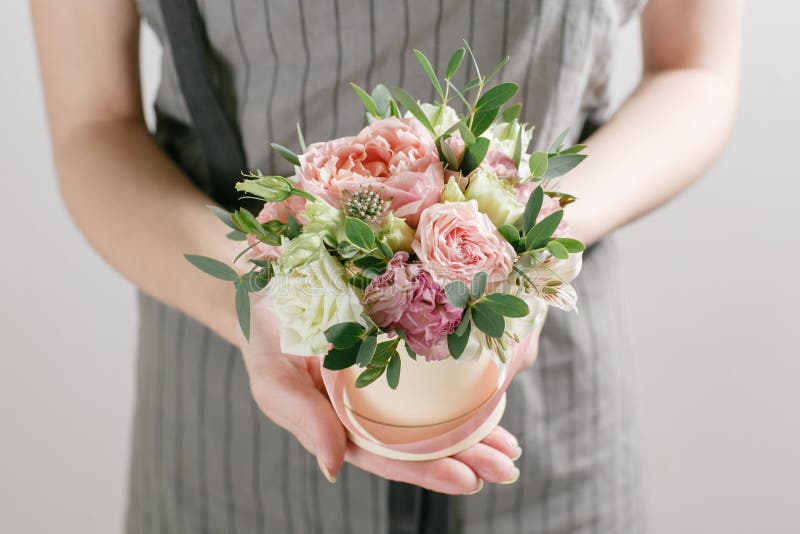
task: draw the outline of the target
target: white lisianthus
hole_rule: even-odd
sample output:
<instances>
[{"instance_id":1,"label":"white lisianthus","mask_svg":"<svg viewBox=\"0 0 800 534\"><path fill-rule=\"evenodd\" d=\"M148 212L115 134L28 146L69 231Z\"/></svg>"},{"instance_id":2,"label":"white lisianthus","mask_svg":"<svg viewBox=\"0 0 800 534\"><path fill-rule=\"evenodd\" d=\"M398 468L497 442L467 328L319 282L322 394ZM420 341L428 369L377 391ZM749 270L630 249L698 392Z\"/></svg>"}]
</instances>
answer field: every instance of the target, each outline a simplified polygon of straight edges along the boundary
<instances>
[{"instance_id":1,"label":"white lisianthus","mask_svg":"<svg viewBox=\"0 0 800 534\"><path fill-rule=\"evenodd\" d=\"M385 222L378 237L394 252L403 251L412 252L411 245L415 237L415 230L407 224L403 218L395 217L391 212Z\"/></svg>"},{"instance_id":2,"label":"white lisianthus","mask_svg":"<svg viewBox=\"0 0 800 534\"><path fill-rule=\"evenodd\" d=\"M441 198L440 196L441 202L462 202L466 201L464 194L453 176L450 176L448 182L442 191Z\"/></svg>"},{"instance_id":3,"label":"white lisianthus","mask_svg":"<svg viewBox=\"0 0 800 534\"><path fill-rule=\"evenodd\" d=\"M317 233L305 233L292 240L283 239L281 255L275 264L275 275L269 286L269 296L276 314L280 319L281 349L283 353L303 356L322 355L327 352L329 344L324 334L325 330L338 323L351 322L365 323L362 317L363 308L353 289L345 280L345 270L341 263L327 252L321 235Z\"/></svg>"},{"instance_id":4,"label":"white lisianthus","mask_svg":"<svg viewBox=\"0 0 800 534\"><path fill-rule=\"evenodd\" d=\"M305 233L318 233L330 238L336 243L345 240L344 229L345 216L342 211L333 207L324 200L318 198L313 201L307 202L304 208L298 215L306 222L303 226Z\"/></svg>"},{"instance_id":5,"label":"white lisianthus","mask_svg":"<svg viewBox=\"0 0 800 534\"><path fill-rule=\"evenodd\" d=\"M420 106L433 127L437 137L441 135L460 120L457 112L449 106L440 106L427 103L421 103ZM408 112L405 117L411 116Z\"/></svg>"},{"instance_id":6,"label":"white lisianthus","mask_svg":"<svg viewBox=\"0 0 800 534\"><path fill-rule=\"evenodd\" d=\"M514 121L497 123L489 127L481 136L490 140L489 150L495 150L501 152L510 157L513 157L517 135L522 129L521 142L521 146L522 154L525 154L532 138L533 128L520 123L517 119L512 120Z\"/></svg>"},{"instance_id":7,"label":"white lisianthus","mask_svg":"<svg viewBox=\"0 0 800 534\"><path fill-rule=\"evenodd\" d=\"M508 181L500 179L492 173L481 168L477 168L469 177L469 184L463 194L467 200L476 200L480 211L486 214L496 227L506 224L514 224L524 212L525 206L515 199L516 192L513 187Z\"/></svg>"}]
</instances>

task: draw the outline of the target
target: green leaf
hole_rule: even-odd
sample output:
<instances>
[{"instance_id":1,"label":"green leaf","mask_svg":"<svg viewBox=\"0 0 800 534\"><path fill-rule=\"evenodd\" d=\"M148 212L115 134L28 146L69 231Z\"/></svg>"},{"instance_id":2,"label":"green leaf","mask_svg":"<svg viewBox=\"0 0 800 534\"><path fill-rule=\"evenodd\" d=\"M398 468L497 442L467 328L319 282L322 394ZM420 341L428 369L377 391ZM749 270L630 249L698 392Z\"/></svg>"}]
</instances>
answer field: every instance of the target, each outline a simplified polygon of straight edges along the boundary
<instances>
[{"instance_id":1,"label":"green leaf","mask_svg":"<svg viewBox=\"0 0 800 534\"><path fill-rule=\"evenodd\" d=\"M270 146L280 155L288 162L295 166L300 166L300 162L298 156L293 152L287 148L279 144L275 143L271 143Z\"/></svg>"},{"instance_id":2,"label":"green leaf","mask_svg":"<svg viewBox=\"0 0 800 534\"><path fill-rule=\"evenodd\" d=\"M538 186L531 194L528 200L523 214L522 229L522 234L527 235L532 227L536 224L536 220L542 207L544 193L542 187Z\"/></svg>"},{"instance_id":3,"label":"green leaf","mask_svg":"<svg viewBox=\"0 0 800 534\"><path fill-rule=\"evenodd\" d=\"M375 241L375 236L373 231L369 225L358 219L351 217L346 217L345 222L345 235L350 242L357 247L363 250L367 250L371 249Z\"/></svg>"},{"instance_id":4,"label":"green leaf","mask_svg":"<svg viewBox=\"0 0 800 534\"><path fill-rule=\"evenodd\" d=\"M393 101L391 94L386 86L382 84L377 84L373 90L371 96L377 107L382 117L388 117L391 113L391 105Z\"/></svg>"},{"instance_id":5,"label":"green leaf","mask_svg":"<svg viewBox=\"0 0 800 534\"><path fill-rule=\"evenodd\" d=\"M384 273L387 267L387 263L385 259L372 256L364 256L353 261L353 264L362 270L363 274L368 277L375 277Z\"/></svg>"},{"instance_id":6,"label":"green leaf","mask_svg":"<svg viewBox=\"0 0 800 534\"><path fill-rule=\"evenodd\" d=\"M230 232L225 236L229 239L235 241L245 241L247 236L246 235L246 234L238 230L235 230Z\"/></svg>"},{"instance_id":7,"label":"green leaf","mask_svg":"<svg viewBox=\"0 0 800 534\"><path fill-rule=\"evenodd\" d=\"M340 257L344 259L351 259L359 253L359 249L352 244L346 241L343 241L338 244L337 248L337 252Z\"/></svg>"},{"instance_id":8,"label":"green leaf","mask_svg":"<svg viewBox=\"0 0 800 534\"><path fill-rule=\"evenodd\" d=\"M385 367L381 366L382 367L369 367L358 376L356 380L356 387L361 388L365 387L372 383L376 380L384 373Z\"/></svg>"},{"instance_id":9,"label":"green leaf","mask_svg":"<svg viewBox=\"0 0 800 534\"><path fill-rule=\"evenodd\" d=\"M443 163L446 163L449 169L457 170L459 166L457 159L455 155L446 141L443 141L441 138L437 140L437 146L439 150Z\"/></svg>"},{"instance_id":10,"label":"green leaf","mask_svg":"<svg viewBox=\"0 0 800 534\"><path fill-rule=\"evenodd\" d=\"M377 344L377 338L375 335L371 335L364 338L360 345L356 354L355 361L360 367L366 367L372 358L375 352Z\"/></svg>"},{"instance_id":11,"label":"green leaf","mask_svg":"<svg viewBox=\"0 0 800 534\"><path fill-rule=\"evenodd\" d=\"M476 299L482 296L486 288L488 277L487 272L480 271L474 275L471 284L470 294L473 299Z\"/></svg>"},{"instance_id":12,"label":"green leaf","mask_svg":"<svg viewBox=\"0 0 800 534\"><path fill-rule=\"evenodd\" d=\"M247 209L241 207L240 209L232 213L232 220L239 230L245 233L260 236L264 235L265 231L263 227Z\"/></svg>"},{"instance_id":13,"label":"green leaf","mask_svg":"<svg viewBox=\"0 0 800 534\"><path fill-rule=\"evenodd\" d=\"M345 349L338 349L334 348L328 352L323 361L323 367L330 370L341 370L350 367L356 363L356 353L353 348Z\"/></svg>"},{"instance_id":14,"label":"green leaf","mask_svg":"<svg viewBox=\"0 0 800 534\"><path fill-rule=\"evenodd\" d=\"M454 281L447 284L444 289L445 295L452 306L459 308L466 308L470 295L469 289L465 283L461 281Z\"/></svg>"},{"instance_id":15,"label":"green leaf","mask_svg":"<svg viewBox=\"0 0 800 534\"><path fill-rule=\"evenodd\" d=\"M429 120L417 101L411 95L401 88L397 87L393 89L392 93L395 99L403 106L418 120L435 136L435 131Z\"/></svg>"},{"instance_id":16,"label":"green leaf","mask_svg":"<svg viewBox=\"0 0 800 534\"><path fill-rule=\"evenodd\" d=\"M563 155L570 154L575 154L580 152L587 148L587 145L579 144L578 144L560 151L559 154Z\"/></svg>"},{"instance_id":17,"label":"green leaf","mask_svg":"<svg viewBox=\"0 0 800 534\"><path fill-rule=\"evenodd\" d=\"M509 56L505 56L495 67L493 70L485 80L484 83L487 83L492 80L508 62L510 58Z\"/></svg>"},{"instance_id":18,"label":"green leaf","mask_svg":"<svg viewBox=\"0 0 800 534\"><path fill-rule=\"evenodd\" d=\"M393 258L393 253L391 249L387 244L382 241L378 240L377 243L378 247L385 258L389 260Z\"/></svg>"},{"instance_id":19,"label":"green leaf","mask_svg":"<svg viewBox=\"0 0 800 534\"><path fill-rule=\"evenodd\" d=\"M531 229L526 235L526 246L528 250L535 250L544 246L557 228L563 216L563 210L559 210L544 218Z\"/></svg>"},{"instance_id":20,"label":"green leaf","mask_svg":"<svg viewBox=\"0 0 800 534\"><path fill-rule=\"evenodd\" d=\"M465 54L465 50L463 47L459 47L452 55L449 60L446 68L445 79L451 80L458 70L462 62L463 58Z\"/></svg>"},{"instance_id":21,"label":"green leaf","mask_svg":"<svg viewBox=\"0 0 800 534\"><path fill-rule=\"evenodd\" d=\"M237 230L237 228L233 222L232 218L231 213L224 209L220 207L212 205L206 206L216 215L219 220L232 229Z\"/></svg>"},{"instance_id":22,"label":"green leaf","mask_svg":"<svg viewBox=\"0 0 800 534\"><path fill-rule=\"evenodd\" d=\"M237 282L236 284L235 307L239 324L245 339L249 341L250 329L250 306L249 291L245 284L241 282Z\"/></svg>"},{"instance_id":23,"label":"green leaf","mask_svg":"<svg viewBox=\"0 0 800 534\"><path fill-rule=\"evenodd\" d=\"M400 341L399 337L379 343L371 360L369 366L385 366L388 362L392 354L395 350Z\"/></svg>"},{"instance_id":24,"label":"green leaf","mask_svg":"<svg viewBox=\"0 0 800 534\"><path fill-rule=\"evenodd\" d=\"M503 336L505 329L505 321L503 317L492 309L490 304L483 301L472 306L471 313L472 319L476 327L489 337L498 339Z\"/></svg>"},{"instance_id":25,"label":"green leaf","mask_svg":"<svg viewBox=\"0 0 800 534\"><path fill-rule=\"evenodd\" d=\"M365 329L361 324L355 322L337 323L324 331L326 339L336 348L341 349L352 347L360 341Z\"/></svg>"},{"instance_id":26,"label":"green leaf","mask_svg":"<svg viewBox=\"0 0 800 534\"><path fill-rule=\"evenodd\" d=\"M509 294L499 293L493 293L485 296L485 302L489 304L492 310L501 315L507 317L518 318L527 316L530 310L527 303L518 297Z\"/></svg>"},{"instance_id":27,"label":"green leaf","mask_svg":"<svg viewBox=\"0 0 800 534\"><path fill-rule=\"evenodd\" d=\"M547 170L542 177L542 179L552 179L563 175L575 167L588 156L579 154L566 154L564 155L560 155L549 158Z\"/></svg>"},{"instance_id":28,"label":"green leaf","mask_svg":"<svg viewBox=\"0 0 800 534\"><path fill-rule=\"evenodd\" d=\"M565 247L560 243L554 240L547 243L547 249L552 255L558 259L565 260L569 258L569 253Z\"/></svg>"},{"instance_id":29,"label":"green leaf","mask_svg":"<svg viewBox=\"0 0 800 534\"><path fill-rule=\"evenodd\" d=\"M387 366L386 374L388 386L392 389L398 388L401 369L401 359L399 353L395 350L391 356Z\"/></svg>"},{"instance_id":30,"label":"green leaf","mask_svg":"<svg viewBox=\"0 0 800 534\"><path fill-rule=\"evenodd\" d=\"M476 143L476 137L466 124L462 121L458 121L455 126L456 126L460 134L466 145L470 145Z\"/></svg>"},{"instance_id":31,"label":"green leaf","mask_svg":"<svg viewBox=\"0 0 800 534\"><path fill-rule=\"evenodd\" d=\"M193 265L202 271L216 278L227 281L239 281L239 274L233 269L227 265L215 259L199 255L185 254L184 257Z\"/></svg>"},{"instance_id":32,"label":"green leaf","mask_svg":"<svg viewBox=\"0 0 800 534\"><path fill-rule=\"evenodd\" d=\"M524 126L520 125L515 140L514 149L512 157L514 164L515 169L519 169L521 159L522 151L522 139L523 127Z\"/></svg>"},{"instance_id":33,"label":"green leaf","mask_svg":"<svg viewBox=\"0 0 800 534\"><path fill-rule=\"evenodd\" d=\"M393 116L397 118L401 118L401 115L399 110L397 104L393 98L390 102L390 116Z\"/></svg>"},{"instance_id":34,"label":"green leaf","mask_svg":"<svg viewBox=\"0 0 800 534\"><path fill-rule=\"evenodd\" d=\"M461 165L461 171L464 176L469 175L474 169L478 167L484 158L489 147L490 143L489 139L481 137L478 137L475 143L467 146L463 155Z\"/></svg>"},{"instance_id":35,"label":"green leaf","mask_svg":"<svg viewBox=\"0 0 800 534\"><path fill-rule=\"evenodd\" d=\"M501 121L510 123L516 119L519 115L522 107L522 103L517 103L507 107L503 112L501 116Z\"/></svg>"},{"instance_id":36,"label":"green leaf","mask_svg":"<svg viewBox=\"0 0 800 534\"><path fill-rule=\"evenodd\" d=\"M470 327L470 316L468 312L464 312L460 321L457 327L455 328L454 332L458 337L463 336L465 332L469 331Z\"/></svg>"},{"instance_id":37,"label":"green leaf","mask_svg":"<svg viewBox=\"0 0 800 534\"><path fill-rule=\"evenodd\" d=\"M351 82L351 86L361 101L366 111L370 114L377 118L382 118L382 115L380 111L372 97L356 84Z\"/></svg>"},{"instance_id":38,"label":"green leaf","mask_svg":"<svg viewBox=\"0 0 800 534\"><path fill-rule=\"evenodd\" d=\"M540 151L531 154L529 161L529 166L531 177L537 179L542 177L548 169L548 154Z\"/></svg>"},{"instance_id":39,"label":"green leaf","mask_svg":"<svg viewBox=\"0 0 800 534\"><path fill-rule=\"evenodd\" d=\"M477 79L476 85L480 83L481 75L478 63L469 44L467 40L463 40L466 50L470 57L474 67Z\"/></svg>"},{"instance_id":40,"label":"green leaf","mask_svg":"<svg viewBox=\"0 0 800 534\"><path fill-rule=\"evenodd\" d=\"M449 353L454 359L458 359L463 353L468 343L471 330L471 324L469 317L465 317L461 323L466 325L460 333L457 328L457 330L447 336L447 342Z\"/></svg>"},{"instance_id":41,"label":"green leaf","mask_svg":"<svg viewBox=\"0 0 800 534\"><path fill-rule=\"evenodd\" d=\"M517 92L519 88L518 84L513 82L506 82L497 85L485 92L479 99L476 105L476 108L483 109L499 108L513 97Z\"/></svg>"},{"instance_id":42,"label":"green leaf","mask_svg":"<svg viewBox=\"0 0 800 534\"><path fill-rule=\"evenodd\" d=\"M475 136L479 136L491 126L499 112L499 107L493 107L491 108L476 108L472 118L471 127L470 129Z\"/></svg>"},{"instance_id":43,"label":"green leaf","mask_svg":"<svg viewBox=\"0 0 800 534\"><path fill-rule=\"evenodd\" d=\"M359 274L353 276L348 282L353 286L363 290L371 283L371 279Z\"/></svg>"},{"instance_id":44,"label":"green leaf","mask_svg":"<svg viewBox=\"0 0 800 534\"><path fill-rule=\"evenodd\" d=\"M444 94L441 85L435 72L428 59L421 51L414 49L413 51L418 61L421 65L441 100L444 101Z\"/></svg>"},{"instance_id":45,"label":"green leaf","mask_svg":"<svg viewBox=\"0 0 800 534\"><path fill-rule=\"evenodd\" d=\"M504 224L499 227L498 231L512 246L517 244L520 239L520 234L518 229L512 225Z\"/></svg>"},{"instance_id":46,"label":"green leaf","mask_svg":"<svg viewBox=\"0 0 800 534\"><path fill-rule=\"evenodd\" d=\"M296 217L292 214L288 212L287 219L287 226L285 234L289 239L293 239L300 235L301 231L301 226L299 222Z\"/></svg>"},{"instance_id":47,"label":"green leaf","mask_svg":"<svg viewBox=\"0 0 800 534\"><path fill-rule=\"evenodd\" d=\"M552 144L549 149L549 153L556 153L560 150L567 135L570 129L568 128L561 132Z\"/></svg>"},{"instance_id":48,"label":"green leaf","mask_svg":"<svg viewBox=\"0 0 800 534\"><path fill-rule=\"evenodd\" d=\"M306 148L306 144L305 141L300 125L299 121L297 124L297 132L299 145L302 152L305 152Z\"/></svg>"},{"instance_id":49,"label":"green leaf","mask_svg":"<svg viewBox=\"0 0 800 534\"><path fill-rule=\"evenodd\" d=\"M557 238L555 241L559 243L570 253L578 253L584 251L586 247L582 242L576 239L570 238Z\"/></svg>"}]
</instances>

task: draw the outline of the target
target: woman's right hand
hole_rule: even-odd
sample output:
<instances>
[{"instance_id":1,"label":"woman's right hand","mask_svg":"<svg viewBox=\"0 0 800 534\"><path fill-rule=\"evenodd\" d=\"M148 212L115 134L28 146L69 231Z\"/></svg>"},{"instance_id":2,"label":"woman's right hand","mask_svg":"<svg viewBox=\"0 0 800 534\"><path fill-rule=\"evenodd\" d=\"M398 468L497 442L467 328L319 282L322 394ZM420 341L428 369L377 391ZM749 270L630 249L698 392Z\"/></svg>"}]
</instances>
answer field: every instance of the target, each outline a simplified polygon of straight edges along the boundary
<instances>
[{"instance_id":1,"label":"woman's right hand","mask_svg":"<svg viewBox=\"0 0 800 534\"><path fill-rule=\"evenodd\" d=\"M344 461L384 478L416 485L446 494L470 494L482 489L483 482L508 483L515 482L520 473L513 463L522 453L515 437L501 427L496 427L484 440L465 451L451 457L428 461L415 462L387 459L365 451L347 440L345 430L328 399L320 375L320 363L318 358L285 355L280 352L277 329L278 319L262 306L253 305L253 329L250 341L242 350L253 396L261 411L271 420L294 435L307 451L316 456L323 474L332 482Z\"/></svg>"}]
</instances>

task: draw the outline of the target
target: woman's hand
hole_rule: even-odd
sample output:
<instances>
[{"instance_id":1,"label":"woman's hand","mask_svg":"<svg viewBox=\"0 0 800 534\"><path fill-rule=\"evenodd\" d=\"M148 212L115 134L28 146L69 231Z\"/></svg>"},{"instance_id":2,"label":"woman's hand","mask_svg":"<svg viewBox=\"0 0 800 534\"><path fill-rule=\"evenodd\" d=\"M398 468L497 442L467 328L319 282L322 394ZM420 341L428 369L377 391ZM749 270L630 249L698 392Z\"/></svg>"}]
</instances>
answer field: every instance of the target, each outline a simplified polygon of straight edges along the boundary
<instances>
[{"instance_id":1,"label":"woman's hand","mask_svg":"<svg viewBox=\"0 0 800 534\"><path fill-rule=\"evenodd\" d=\"M294 435L307 451L317 456L321 470L332 483L344 460L362 469L387 479L410 483L443 493L454 494L470 494L480 490L484 482L509 483L516 481L519 473L513 462L522 454L516 438L503 428L497 427L480 443L454 456L430 461L414 462L387 459L365 451L347 440L345 430L328 399L321 379L318 358L290 356L280 353L278 335L276 330L277 318L262 306L254 305L252 340L242 350L253 396L258 406L268 418ZM527 341L535 352L536 339L532 335ZM520 361L533 359L520 357Z\"/></svg>"}]
</instances>

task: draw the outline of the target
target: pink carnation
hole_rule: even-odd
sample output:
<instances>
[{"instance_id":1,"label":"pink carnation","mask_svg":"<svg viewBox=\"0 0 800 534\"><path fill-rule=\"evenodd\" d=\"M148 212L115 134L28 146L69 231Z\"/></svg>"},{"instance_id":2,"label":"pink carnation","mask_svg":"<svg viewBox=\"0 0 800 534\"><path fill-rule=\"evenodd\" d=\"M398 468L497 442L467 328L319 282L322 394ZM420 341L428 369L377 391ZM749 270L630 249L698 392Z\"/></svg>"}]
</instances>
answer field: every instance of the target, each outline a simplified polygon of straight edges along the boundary
<instances>
[{"instance_id":1,"label":"pink carnation","mask_svg":"<svg viewBox=\"0 0 800 534\"><path fill-rule=\"evenodd\" d=\"M487 216L479 211L476 200L465 202L452 202L431 206L422 213L415 240L412 244L412 248L419 258L423 268L432 273L439 283L443 283L455 280L470 282L476 273L483 271L487 273L489 282L493 284L505 282L514 265L515 253L512 247L497 231Z\"/></svg>"},{"instance_id":2,"label":"pink carnation","mask_svg":"<svg viewBox=\"0 0 800 534\"><path fill-rule=\"evenodd\" d=\"M432 135L415 119L399 119L393 117L378 121L364 128L358 135L310 145L300 157L299 183L301 188L325 200L336 208L340 207L348 195L367 187L380 193L394 212L395 216L404 218L409 225L416 226L421 211L438 201L443 185L443 169Z\"/></svg>"},{"instance_id":3,"label":"pink carnation","mask_svg":"<svg viewBox=\"0 0 800 534\"><path fill-rule=\"evenodd\" d=\"M417 265L408 263L409 254L405 252L398 252L391 261L385 273L373 280L365 290L363 302L370 309L370 316L377 325L388 330L398 329L404 331L408 345L413 351L430 359L442 359L441 350L432 351L434 347L440 345L446 335L452 332L460 322L463 310L451 305L447 299L441 286L434 281L430 274Z\"/></svg>"}]
</instances>

